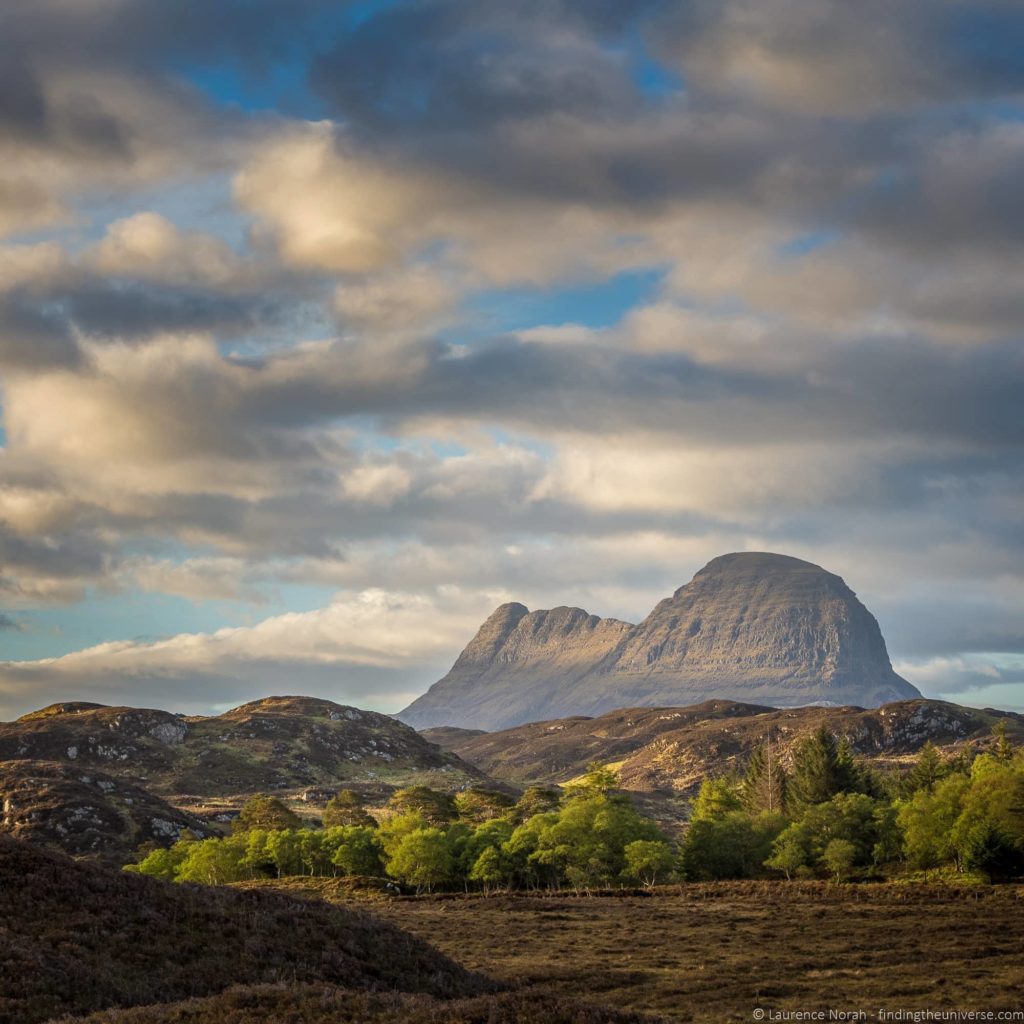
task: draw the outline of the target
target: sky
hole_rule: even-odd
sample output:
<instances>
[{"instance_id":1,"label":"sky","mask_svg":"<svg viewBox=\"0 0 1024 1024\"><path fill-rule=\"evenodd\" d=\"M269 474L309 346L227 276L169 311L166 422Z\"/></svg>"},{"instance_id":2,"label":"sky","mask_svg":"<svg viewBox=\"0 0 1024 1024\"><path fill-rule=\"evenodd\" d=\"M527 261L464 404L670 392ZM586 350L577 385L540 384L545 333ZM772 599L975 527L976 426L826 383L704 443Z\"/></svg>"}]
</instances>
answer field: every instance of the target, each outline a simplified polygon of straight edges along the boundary
<instances>
[{"instance_id":1,"label":"sky","mask_svg":"<svg viewBox=\"0 0 1024 1024\"><path fill-rule=\"evenodd\" d=\"M204 714L272 693L304 693L394 713L441 676L496 604L573 605L636 622L715 555L766 549L803 557L843 576L879 619L896 669L928 695L972 705L1024 709L1024 5L1010 0L444 0L222 0L5 0L0 70L0 718L75 698Z\"/></svg>"}]
</instances>

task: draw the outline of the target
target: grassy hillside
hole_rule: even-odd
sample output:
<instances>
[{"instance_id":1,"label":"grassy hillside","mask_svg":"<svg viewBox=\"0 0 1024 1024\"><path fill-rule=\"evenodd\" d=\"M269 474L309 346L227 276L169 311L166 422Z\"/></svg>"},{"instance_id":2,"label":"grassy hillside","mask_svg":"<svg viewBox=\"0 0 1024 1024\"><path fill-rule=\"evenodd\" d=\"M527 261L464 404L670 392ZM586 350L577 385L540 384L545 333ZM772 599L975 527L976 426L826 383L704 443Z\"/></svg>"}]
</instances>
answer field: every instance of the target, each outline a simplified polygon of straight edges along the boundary
<instances>
[{"instance_id":1,"label":"grassy hillside","mask_svg":"<svg viewBox=\"0 0 1024 1024\"><path fill-rule=\"evenodd\" d=\"M87 864L0 835L0 1023L33 1024L64 1013L178 1000L218 993L232 985L274 982L319 983L358 989L390 989L440 996L465 996L481 992L487 985L421 941L360 911L295 899L276 893L172 885Z\"/></svg>"},{"instance_id":2,"label":"grassy hillside","mask_svg":"<svg viewBox=\"0 0 1024 1024\"><path fill-rule=\"evenodd\" d=\"M983 747L991 741L992 725L1005 718L1010 737L1024 737L1024 717L1010 713L967 708L944 702L921 699L890 704L878 709L813 707L779 709L719 700L681 708L629 708L593 718L575 717L529 724L498 732L475 735L465 731L448 731L444 736L454 752L495 778L522 785L543 782L564 782L579 776L593 760L614 765L624 789L647 793L692 793L704 778L743 768L753 748L769 740L785 763L799 740L823 725L838 736L847 737L855 753L882 766L898 765L930 739L939 748L952 750L971 742Z\"/></svg>"},{"instance_id":3,"label":"grassy hillside","mask_svg":"<svg viewBox=\"0 0 1024 1024\"><path fill-rule=\"evenodd\" d=\"M417 782L449 790L485 781L482 773L389 716L306 697L268 697L212 717L186 717L157 710L106 706L82 702L56 704L0 726L0 761L46 761L69 768L68 778L95 774L137 785L177 807L205 818L215 826L226 822L249 795L271 791L315 816L331 794L341 787L355 787L381 803L394 788ZM62 843L63 848L76 853L87 852Z\"/></svg>"}]
</instances>

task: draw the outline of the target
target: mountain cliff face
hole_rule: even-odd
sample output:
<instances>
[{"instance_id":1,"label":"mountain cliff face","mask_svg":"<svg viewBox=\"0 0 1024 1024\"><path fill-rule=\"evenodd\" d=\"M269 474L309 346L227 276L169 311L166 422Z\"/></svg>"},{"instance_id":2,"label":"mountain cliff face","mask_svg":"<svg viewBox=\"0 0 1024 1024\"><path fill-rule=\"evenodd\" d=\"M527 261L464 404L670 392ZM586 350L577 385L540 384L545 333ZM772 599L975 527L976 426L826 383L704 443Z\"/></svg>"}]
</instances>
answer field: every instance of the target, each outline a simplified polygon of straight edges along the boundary
<instances>
[{"instance_id":1,"label":"mountain cliff face","mask_svg":"<svg viewBox=\"0 0 1024 1024\"><path fill-rule=\"evenodd\" d=\"M716 558L636 626L569 608L530 612L520 604L503 605L486 622L447 675L397 717L417 728L445 725L499 730L526 722L572 715L596 715L620 707L690 704L717 697L783 707L813 704L873 706L921 695L893 671L877 622L841 578L799 558L767 553L736 553Z\"/></svg>"}]
</instances>

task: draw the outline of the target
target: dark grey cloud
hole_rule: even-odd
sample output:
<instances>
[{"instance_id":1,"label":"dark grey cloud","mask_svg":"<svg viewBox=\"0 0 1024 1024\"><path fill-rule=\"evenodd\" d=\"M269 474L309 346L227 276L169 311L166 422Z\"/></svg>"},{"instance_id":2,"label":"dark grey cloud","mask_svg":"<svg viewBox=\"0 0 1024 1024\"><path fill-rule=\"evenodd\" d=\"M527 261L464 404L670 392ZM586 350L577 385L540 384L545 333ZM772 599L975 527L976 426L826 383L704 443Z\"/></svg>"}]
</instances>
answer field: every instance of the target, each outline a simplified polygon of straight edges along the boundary
<instances>
[{"instance_id":1,"label":"dark grey cloud","mask_svg":"<svg viewBox=\"0 0 1024 1024\"><path fill-rule=\"evenodd\" d=\"M649 36L657 51L676 61L697 88L733 93L741 91L766 101L808 107L831 102L842 110L897 107L944 100L957 102L1024 89L1024 16L1014 0L960 0L939 4L924 0L908 0L897 5L872 0L852 6L840 0L692 0L667 7Z\"/></svg>"},{"instance_id":2,"label":"dark grey cloud","mask_svg":"<svg viewBox=\"0 0 1024 1024\"><path fill-rule=\"evenodd\" d=\"M79 363L81 355L68 322L59 312L40 300L38 295L17 289L0 297L0 364L9 368L41 368L53 366L73 366Z\"/></svg>"}]
</instances>

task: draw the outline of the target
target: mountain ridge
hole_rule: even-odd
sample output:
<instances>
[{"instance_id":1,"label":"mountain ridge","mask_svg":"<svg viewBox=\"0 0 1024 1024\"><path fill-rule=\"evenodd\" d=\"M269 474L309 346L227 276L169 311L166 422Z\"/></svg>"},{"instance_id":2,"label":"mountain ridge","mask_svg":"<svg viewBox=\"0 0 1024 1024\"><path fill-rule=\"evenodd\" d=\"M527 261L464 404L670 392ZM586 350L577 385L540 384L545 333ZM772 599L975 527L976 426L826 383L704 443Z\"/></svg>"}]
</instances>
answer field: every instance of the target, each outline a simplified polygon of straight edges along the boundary
<instances>
[{"instance_id":1,"label":"mountain ridge","mask_svg":"<svg viewBox=\"0 0 1024 1024\"><path fill-rule=\"evenodd\" d=\"M714 697L781 706L816 704L877 706L888 701L921 697L917 689L893 671L878 622L839 576L793 556L762 552L737 552L716 557L636 625L568 607L531 611L517 601L500 606L484 623L446 675L396 717L419 729L444 725L468 728L500 729L542 719L603 713L616 707L690 704Z\"/></svg>"}]
</instances>

